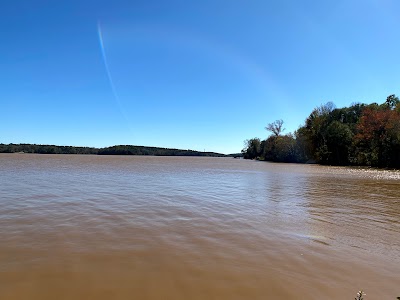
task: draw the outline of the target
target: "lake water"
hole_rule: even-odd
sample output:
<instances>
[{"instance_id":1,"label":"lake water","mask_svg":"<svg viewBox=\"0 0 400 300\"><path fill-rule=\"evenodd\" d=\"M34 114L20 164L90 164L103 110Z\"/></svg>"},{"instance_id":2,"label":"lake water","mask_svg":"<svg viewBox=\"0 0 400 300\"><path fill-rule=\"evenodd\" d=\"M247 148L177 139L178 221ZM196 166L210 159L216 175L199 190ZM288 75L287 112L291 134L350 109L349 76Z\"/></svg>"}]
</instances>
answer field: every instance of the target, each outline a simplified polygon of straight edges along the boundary
<instances>
[{"instance_id":1,"label":"lake water","mask_svg":"<svg viewBox=\"0 0 400 300\"><path fill-rule=\"evenodd\" d=\"M360 288L367 292L365 299L395 300L400 294L400 172L310 165L278 164L228 158L59 155L0 154L0 299L97 299L186 299L353 299Z\"/></svg>"}]
</instances>

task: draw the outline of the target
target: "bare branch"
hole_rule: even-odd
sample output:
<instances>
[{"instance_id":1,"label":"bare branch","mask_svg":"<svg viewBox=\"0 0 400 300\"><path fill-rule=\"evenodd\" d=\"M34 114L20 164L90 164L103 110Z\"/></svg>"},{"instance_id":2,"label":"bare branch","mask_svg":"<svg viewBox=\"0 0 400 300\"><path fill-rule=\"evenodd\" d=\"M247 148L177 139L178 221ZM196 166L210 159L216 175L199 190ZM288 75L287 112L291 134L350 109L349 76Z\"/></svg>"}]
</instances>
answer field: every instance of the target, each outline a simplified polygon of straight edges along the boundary
<instances>
[{"instance_id":1,"label":"bare branch","mask_svg":"<svg viewBox=\"0 0 400 300\"><path fill-rule=\"evenodd\" d=\"M270 123L264 128L268 131L272 132L275 136L279 136L285 129L286 128L282 128L284 121L280 119L281 120L277 120L272 123Z\"/></svg>"}]
</instances>

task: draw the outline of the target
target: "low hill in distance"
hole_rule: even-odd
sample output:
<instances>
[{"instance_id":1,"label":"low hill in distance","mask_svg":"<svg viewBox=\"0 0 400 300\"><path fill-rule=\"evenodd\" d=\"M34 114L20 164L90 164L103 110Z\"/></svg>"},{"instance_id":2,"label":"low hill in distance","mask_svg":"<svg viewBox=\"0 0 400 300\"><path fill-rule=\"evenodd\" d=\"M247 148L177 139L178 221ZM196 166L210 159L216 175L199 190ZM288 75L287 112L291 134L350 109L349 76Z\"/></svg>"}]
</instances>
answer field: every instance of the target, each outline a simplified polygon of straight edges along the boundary
<instances>
[{"instance_id":1,"label":"low hill in distance","mask_svg":"<svg viewBox=\"0 0 400 300\"><path fill-rule=\"evenodd\" d=\"M227 155L213 152L204 152L192 150L185 150L179 149L143 146L127 145L119 145L103 148L85 147L65 146L49 145L27 144L0 144L0 153L27 153L50 154L84 154L107 155L141 155L164 156L195 156L218 157L227 157L242 156L239 154L231 154Z\"/></svg>"}]
</instances>

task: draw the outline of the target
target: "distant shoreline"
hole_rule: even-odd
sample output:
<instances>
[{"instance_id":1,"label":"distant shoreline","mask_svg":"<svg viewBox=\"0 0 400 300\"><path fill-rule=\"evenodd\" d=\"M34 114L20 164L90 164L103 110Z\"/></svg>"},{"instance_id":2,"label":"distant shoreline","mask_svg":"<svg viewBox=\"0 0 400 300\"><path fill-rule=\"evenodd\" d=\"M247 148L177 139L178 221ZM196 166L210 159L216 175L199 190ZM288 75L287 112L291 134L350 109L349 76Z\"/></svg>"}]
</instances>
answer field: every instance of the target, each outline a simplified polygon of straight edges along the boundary
<instances>
[{"instance_id":1,"label":"distant shoreline","mask_svg":"<svg viewBox=\"0 0 400 300\"><path fill-rule=\"evenodd\" d=\"M203 152L189 149L187 150L172 148L167 148L146 146L126 145L117 145L103 148L89 147L65 146L33 144L12 144L0 144L0 153L10 153L23 154L27 153L36 154L68 154L101 155L137 155L160 156L188 156L211 157L241 157L242 153L229 154L225 154L213 152Z\"/></svg>"}]
</instances>

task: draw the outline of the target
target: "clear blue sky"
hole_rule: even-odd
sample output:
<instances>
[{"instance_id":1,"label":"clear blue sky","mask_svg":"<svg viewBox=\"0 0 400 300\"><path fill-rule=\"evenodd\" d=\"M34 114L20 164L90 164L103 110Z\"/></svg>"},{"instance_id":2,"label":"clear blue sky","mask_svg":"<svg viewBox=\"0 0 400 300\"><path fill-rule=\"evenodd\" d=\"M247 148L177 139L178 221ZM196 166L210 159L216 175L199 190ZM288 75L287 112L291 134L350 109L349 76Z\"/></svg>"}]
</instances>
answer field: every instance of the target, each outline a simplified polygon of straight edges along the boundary
<instances>
[{"instance_id":1,"label":"clear blue sky","mask_svg":"<svg viewBox=\"0 0 400 300\"><path fill-rule=\"evenodd\" d=\"M286 132L295 130L305 119L314 107L332 100L338 107L347 106L354 102L383 102L389 94L400 94L400 0L273 1L262 0L244 1L227 0L177 1L75 1L3 1L0 11L0 142L95 146L99 147L120 144L146 145L233 153L241 150L245 139L256 137L265 138L268 134L264 128L268 123L280 118L285 121Z\"/></svg>"}]
</instances>

